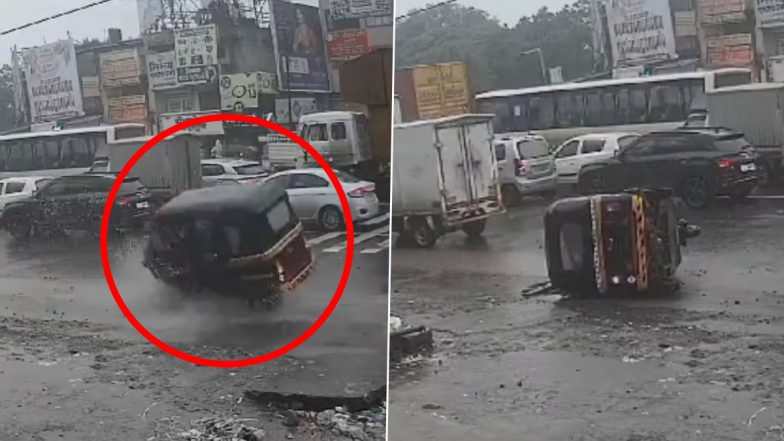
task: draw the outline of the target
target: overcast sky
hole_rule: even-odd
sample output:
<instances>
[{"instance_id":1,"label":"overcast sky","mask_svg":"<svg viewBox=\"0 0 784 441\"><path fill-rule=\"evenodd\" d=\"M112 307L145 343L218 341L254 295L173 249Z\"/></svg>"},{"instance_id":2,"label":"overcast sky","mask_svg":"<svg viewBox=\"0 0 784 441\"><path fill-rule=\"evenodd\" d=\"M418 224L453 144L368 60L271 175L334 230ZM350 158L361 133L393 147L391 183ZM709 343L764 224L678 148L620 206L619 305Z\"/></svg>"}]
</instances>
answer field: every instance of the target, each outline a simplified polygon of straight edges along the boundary
<instances>
[{"instance_id":1,"label":"overcast sky","mask_svg":"<svg viewBox=\"0 0 784 441\"><path fill-rule=\"evenodd\" d=\"M571 2L571 0L459 0L458 2L467 6L471 6L485 10L497 18L503 23L514 25L523 16L532 14L538 11L541 7L546 6L554 10L560 9L564 5ZM397 15L406 14L409 10L421 8L429 4L441 2L439 0L396 0Z\"/></svg>"}]
</instances>

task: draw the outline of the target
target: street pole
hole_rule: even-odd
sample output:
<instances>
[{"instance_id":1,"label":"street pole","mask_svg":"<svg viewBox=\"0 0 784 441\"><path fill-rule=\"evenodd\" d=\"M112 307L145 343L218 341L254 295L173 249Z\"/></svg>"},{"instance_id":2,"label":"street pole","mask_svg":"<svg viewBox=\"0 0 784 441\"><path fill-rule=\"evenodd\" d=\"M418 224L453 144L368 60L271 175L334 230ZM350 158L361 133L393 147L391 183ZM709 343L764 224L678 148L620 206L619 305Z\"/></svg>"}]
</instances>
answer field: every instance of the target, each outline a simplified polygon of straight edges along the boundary
<instances>
[{"instance_id":1,"label":"street pole","mask_svg":"<svg viewBox=\"0 0 784 441\"><path fill-rule=\"evenodd\" d=\"M536 48L531 50L521 52L521 56L525 56L533 54L537 54L541 70L543 82L546 85L550 84L547 73L547 70L543 55L543 52L541 48Z\"/></svg>"},{"instance_id":2,"label":"street pole","mask_svg":"<svg viewBox=\"0 0 784 441\"><path fill-rule=\"evenodd\" d=\"M296 126L294 121L292 105L292 94L290 76L290 59L287 54L285 57L286 67L285 65L286 75L286 80L288 95L288 107L289 123L293 130L296 130Z\"/></svg>"}]
</instances>

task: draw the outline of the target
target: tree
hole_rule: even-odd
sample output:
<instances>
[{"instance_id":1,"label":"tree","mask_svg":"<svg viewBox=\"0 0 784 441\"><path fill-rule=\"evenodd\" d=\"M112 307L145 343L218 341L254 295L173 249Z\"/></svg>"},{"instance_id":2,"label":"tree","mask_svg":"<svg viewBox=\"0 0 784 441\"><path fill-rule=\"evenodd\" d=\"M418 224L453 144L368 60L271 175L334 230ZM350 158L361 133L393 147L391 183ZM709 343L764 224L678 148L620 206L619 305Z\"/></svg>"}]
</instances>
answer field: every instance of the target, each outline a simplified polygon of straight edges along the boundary
<instances>
[{"instance_id":1,"label":"tree","mask_svg":"<svg viewBox=\"0 0 784 441\"><path fill-rule=\"evenodd\" d=\"M456 4L445 5L414 15L398 24L396 30L396 63L398 68L420 64L454 61L465 61L469 67L473 87L478 91L493 89L533 86L542 83L541 65L537 56L521 56L524 51L538 48L542 50L547 67L562 67L565 79L572 79L592 73L593 58L589 0L579 0L575 4L566 6L555 13L544 7L534 15L521 18L514 27L507 27L481 10Z\"/></svg>"},{"instance_id":2,"label":"tree","mask_svg":"<svg viewBox=\"0 0 784 441\"><path fill-rule=\"evenodd\" d=\"M14 93L12 71L12 67L8 65L3 65L0 69L0 132L16 127L15 126L16 119L15 114Z\"/></svg>"}]
</instances>

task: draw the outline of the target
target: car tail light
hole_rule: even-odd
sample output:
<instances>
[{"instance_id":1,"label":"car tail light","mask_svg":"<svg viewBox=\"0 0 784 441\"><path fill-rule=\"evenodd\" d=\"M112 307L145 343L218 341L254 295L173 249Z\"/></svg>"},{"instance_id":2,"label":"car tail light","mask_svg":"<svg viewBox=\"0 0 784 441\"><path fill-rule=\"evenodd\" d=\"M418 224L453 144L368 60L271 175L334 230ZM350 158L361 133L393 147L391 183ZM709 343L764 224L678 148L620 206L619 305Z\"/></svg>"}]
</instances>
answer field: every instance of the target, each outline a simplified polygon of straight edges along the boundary
<instances>
[{"instance_id":1,"label":"car tail light","mask_svg":"<svg viewBox=\"0 0 784 441\"><path fill-rule=\"evenodd\" d=\"M134 199L131 197L122 197L117 200L117 203L119 206L128 207L133 205Z\"/></svg>"},{"instance_id":2,"label":"car tail light","mask_svg":"<svg viewBox=\"0 0 784 441\"><path fill-rule=\"evenodd\" d=\"M374 192L376 187L372 186L367 186L365 187L361 187L351 191L348 194L349 197L358 198L364 197L366 195Z\"/></svg>"},{"instance_id":3,"label":"car tail light","mask_svg":"<svg viewBox=\"0 0 784 441\"><path fill-rule=\"evenodd\" d=\"M516 176L522 176L528 173L529 169L529 164L527 160L523 159L524 160L516 159L515 161L515 165L516 169L515 172Z\"/></svg>"},{"instance_id":4,"label":"car tail light","mask_svg":"<svg viewBox=\"0 0 784 441\"><path fill-rule=\"evenodd\" d=\"M728 159L722 159L718 160L718 165L720 169L725 170L729 170L733 168L734 163L732 160Z\"/></svg>"}]
</instances>

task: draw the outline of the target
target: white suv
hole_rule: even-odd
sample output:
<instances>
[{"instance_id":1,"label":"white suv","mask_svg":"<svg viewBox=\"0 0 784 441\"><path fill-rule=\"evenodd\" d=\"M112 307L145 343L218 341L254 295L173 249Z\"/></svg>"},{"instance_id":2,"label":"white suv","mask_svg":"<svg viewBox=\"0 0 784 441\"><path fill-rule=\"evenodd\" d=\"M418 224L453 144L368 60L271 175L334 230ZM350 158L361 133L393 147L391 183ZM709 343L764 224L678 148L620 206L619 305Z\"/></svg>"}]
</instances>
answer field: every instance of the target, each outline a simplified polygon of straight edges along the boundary
<instances>
[{"instance_id":1,"label":"white suv","mask_svg":"<svg viewBox=\"0 0 784 441\"><path fill-rule=\"evenodd\" d=\"M570 139L557 148L555 155L555 163L557 171L558 184L577 185L579 173L583 166L596 162L606 160L615 156L618 151L637 139L641 135L634 133L606 133L604 134L588 134Z\"/></svg>"},{"instance_id":2,"label":"white suv","mask_svg":"<svg viewBox=\"0 0 784 441\"><path fill-rule=\"evenodd\" d=\"M553 197L557 190L555 167L548 142L539 134L519 134L496 135L494 142L495 155L499 173L499 178L504 204L508 206L517 204L522 196L539 194L548 197Z\"/></svg>"}]
</instances>

